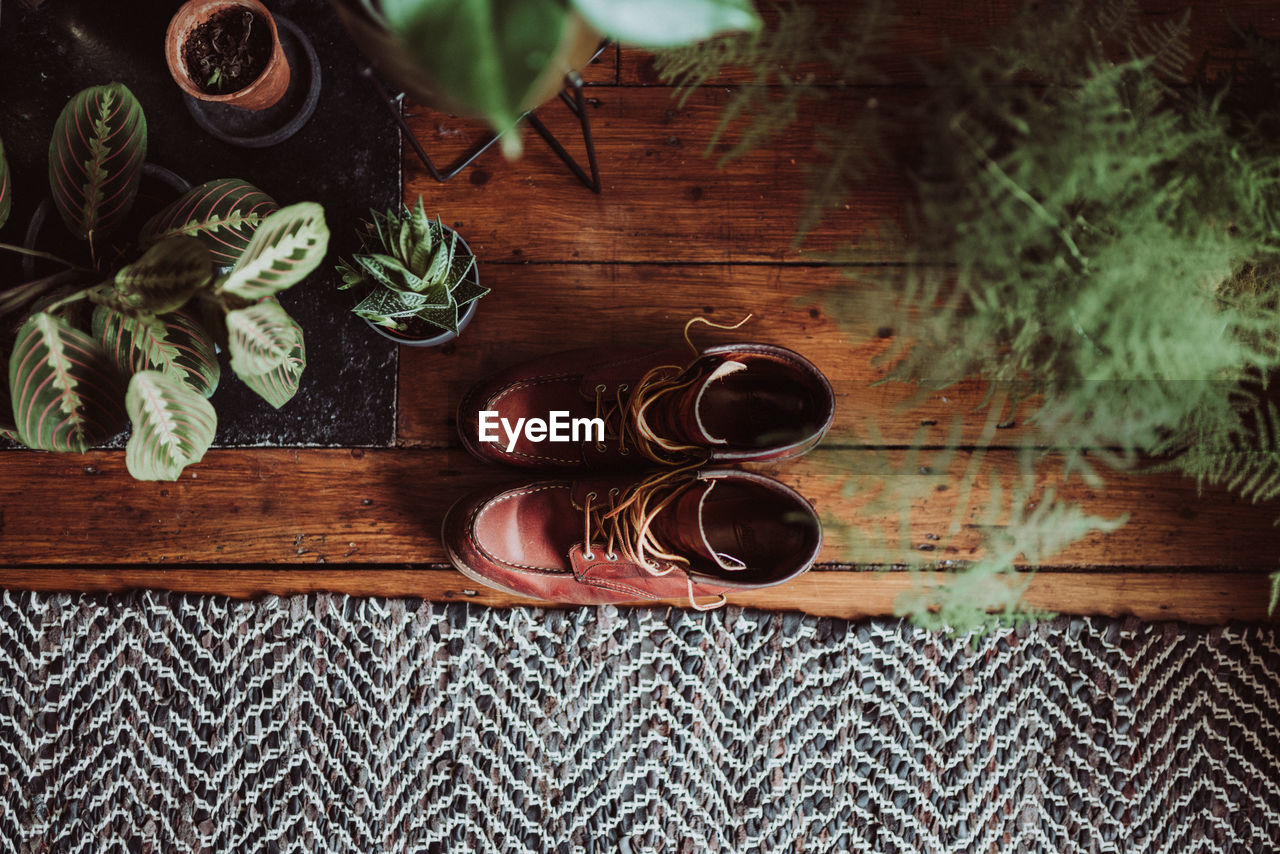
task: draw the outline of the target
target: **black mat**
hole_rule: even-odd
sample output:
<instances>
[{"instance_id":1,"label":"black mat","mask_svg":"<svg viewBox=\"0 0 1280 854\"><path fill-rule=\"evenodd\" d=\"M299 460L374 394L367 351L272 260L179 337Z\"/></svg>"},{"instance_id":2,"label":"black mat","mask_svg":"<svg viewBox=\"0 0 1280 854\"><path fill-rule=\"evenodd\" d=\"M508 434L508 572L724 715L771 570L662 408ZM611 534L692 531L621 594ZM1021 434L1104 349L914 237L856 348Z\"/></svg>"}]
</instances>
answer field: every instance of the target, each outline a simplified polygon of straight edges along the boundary
<instances>
[{"instance_id":1,"label":"black mat","mask_svg":"<svg viewBox=\"0 0 1280 854\"><path fill-rule=\"evenodd\" d=\"M47 144L59 111L73 94L86 86L118 81L125 83L141 101L149 123L149 160L176 171L194 185L218 177L239 177L251 181L284 205L307 199L323 203L332 236L330 260L304 283L285 293L282 302L305 329L308 364L297 396L278 412L255 396L225 366L223 382L213 400L219 415L218 445L385 445L394 441L396 350L350 313L350 295L337 291L331 261L353 249L354 226L372 208L386 209L400 199L400 137L395 124L357 73L359 56L329 4L318 0L274 0L268 7L289 17L312 39L323 65L323 92L314 116L295 137L275 147L256 150L237 148L214 139L197 126L184 106L181 92L168 75L163 54L163 34L178 1L50 0L34 11L13 0L0 0L0 131L15 178L15 209L0 241L20 244L32 208L47 195ZM0 260L0 289L22 281L17 265L8 257Z\"/></svg>"}]
</instances>

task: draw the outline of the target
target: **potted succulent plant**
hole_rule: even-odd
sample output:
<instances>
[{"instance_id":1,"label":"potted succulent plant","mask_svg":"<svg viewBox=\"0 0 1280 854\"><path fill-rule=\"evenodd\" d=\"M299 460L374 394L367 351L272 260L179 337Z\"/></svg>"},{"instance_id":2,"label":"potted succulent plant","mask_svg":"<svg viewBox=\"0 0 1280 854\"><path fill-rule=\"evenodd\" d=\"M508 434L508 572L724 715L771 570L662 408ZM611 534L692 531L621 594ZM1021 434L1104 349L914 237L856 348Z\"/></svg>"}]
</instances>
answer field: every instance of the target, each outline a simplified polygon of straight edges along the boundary
<instances>
[{"instance_id":1,"label":"potted succulent plant","mask_svg":"<svg viewBox=\"0 0 1280 854\"><path fill-rule=\"evenodd\" d=\"M456 338L475 313L478 300L490 291L480 285L474 256L465 240L441 221L428 218L420 197L413 210L374 212L359 233L362 250L350 261L340 260L341 289L359 288L364 297L352 310L380 334L398 343L421 347L436 346Z\"/></svg>"},{"instance_id":2,"label":"potted succulent plant","mask_svg":"<svg viewBox=\"0 0 1280 854\"><path fill-rule=\"evenodd\" d=\"M175 480L187 464L200 460L216 434L216 413L208 400L220 378L217 341L229 352L231 368L253 391L277 408L295 394L306 359L302 331L274 298L318 266L327 248L328 232L320 205L304 203L277 210L274 202L246 182L229 179L198 186L150 219L143 228L131 263L124 263L130 246L109 238L126 217L137 191L146 150L146 121L139 103L125 86L115 83L86 89L71 99L55 124L49 171L54 206L73 234L90 243L89 262L81 264L38 251L0 243L0 249L36 255L65 269L0 292L0 338L16 327L6 375L0 378L0 433L34 449L81 452L112 437L130 419L133 429L126 448L127 469L139 480ZM0 215L8 212L8 169L0 160Z\"/></svg>"},{"instance_id":3,"label":"potted succulent plant","mask_svg":"<svg viewBox=\"0 0 1280 854\"><path fill-rule=\"evenodd\" d=\"M171 19L165 38L165 56L172 77L183 91L198 99L255 111L267 109L281 100L290 85L290 71L273 16L259 0L188 0Z\"/></svg>"},{"instance_id":4,"label":"potted succulent plant","mask_svg":"<svg viewBox=\"0 0 1280 854\"><path fill-rule=\"evenodd\" d=\"M761 24L750 0L470 0L464 3L433 0L333 0L347 29L370 60L388 80L422 103L486 120L499 134L508 157L520 152L519 135L509 132L527 111L534 109L561 89L565 73L580 68L591 57L602 35L642 47L668 47L694 43L723 31L757 29Z\"/></svg>"}]
</instances>

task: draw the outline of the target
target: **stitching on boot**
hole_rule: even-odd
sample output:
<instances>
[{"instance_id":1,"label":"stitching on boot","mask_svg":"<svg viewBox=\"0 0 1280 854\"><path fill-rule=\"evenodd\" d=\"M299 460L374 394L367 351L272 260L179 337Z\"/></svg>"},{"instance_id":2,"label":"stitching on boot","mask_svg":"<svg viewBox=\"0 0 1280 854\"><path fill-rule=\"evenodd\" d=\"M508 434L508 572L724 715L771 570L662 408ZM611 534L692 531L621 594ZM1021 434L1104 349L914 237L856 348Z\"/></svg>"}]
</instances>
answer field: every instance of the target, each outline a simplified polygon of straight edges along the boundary
<instances>
[{"instance_id":1,"label":"stitching on boot","mask_svg":"<svg viewBox=\"0 0 1280 854\"><path fill-rule=\"evenodd\" d=\"M540 573L567 574L565 570L547 567L541 567L509 562L495 556L482 546L476 538L475 531L480 514L486 510L502 502L518 497L552 489L570 489L562 485L548 485L506 494L477 507L473 512L467 527L467 537L472 546L487 559L495 563L508 567L517 571L531 571Z\"/></svg>"},{"instance_id":2,"label":"stitching on boot","mask_svg":"<svg viewBox=\"0 0 1280 854\"><path fill-rule=\"evenodd\" d=\"M640 589L618 582L610 582L605 580L588 578L584 579L580 579L575 576L575 580L593 586L609 589L621 593L633 594L645 599L655 600L663 598L662 597Z\"/></svg>"},{"instance_id":3,"label":"stitching on boot","mask_svg":"<svg viewBox=\"0 0 1280 854\"><path fill-rule=\"evenodd\" d=\"M577 374L555 374L536 377L530 380L514 384L506 387L497 395L489 400L488 405L496 409L498 403L505 397L517 390L543 384L547 384L574 378ZM500 444L494 446L493 450L502 456L513 457L565 464L581 464L581 459L566 458L541 454L532 454L516 451L507 452Z\"/></svg>"}]
</instances>

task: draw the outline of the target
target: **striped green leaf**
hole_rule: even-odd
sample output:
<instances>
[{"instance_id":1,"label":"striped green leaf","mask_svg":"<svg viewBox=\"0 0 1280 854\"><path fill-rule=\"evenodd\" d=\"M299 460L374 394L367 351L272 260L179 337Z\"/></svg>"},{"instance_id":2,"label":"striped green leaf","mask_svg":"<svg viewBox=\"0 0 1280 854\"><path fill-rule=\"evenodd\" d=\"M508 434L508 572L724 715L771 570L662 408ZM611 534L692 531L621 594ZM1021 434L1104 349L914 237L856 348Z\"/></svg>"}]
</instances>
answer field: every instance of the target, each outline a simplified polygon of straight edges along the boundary
<instances>
[{"instance_id":1,"label":"striped green leaf","mask_svg":"<svg viewBox=\"0 0 1280 854\"><path fill-rule=\"evenodd\" d=\"M227 323L230 335L231 365L242 381L252 390L277 409L289 401L297 391L306 360L302 328L273 300L267 300L250 308L228 313Z\"/></svg>"},{"instance_id":2,"label":"striped green leaf","mask_svg":"<svg viewBox=\"0 0 1280 854\"><path fill-rule=\"evenodd\" d=\"M212 277L210 254L202 242L192 237L176 236L152 246L139 260L121 269L112 282L93 290L89 296L95 302L122 311L136 313L161 314L173 311L184 305L196 291L203 287Z\"/></svg>"},{"instance_id":3,"label":"striped green leaf","mask_svg":"<svg viewBox=\"0 0 1280 854\"><path fill-rule=\"evenodd\" d=\"M395 325L386 323L388 320L413 316L428 305L426 298L420 294L399 292L384 288L380 288L373 291L352 310L358 316L383 325Z\"/></svg>"},{"instance_id":4,"label":"striped green leaf","mask_svg":"<svg viewBox=\"0 0 1280 854\"><path fill-rule=\"evenodd\" d=\"M46 450L82 452L110 437L123 425L125 414L122 404L125 389L111 360L93 339L52 314L40 313L29 318L19 330L9 366L9 383L19 441L29 447Z\"/></svg>"},{"instance_id":5,"label":"striped green leaf","mask_svg":"<svg viewBox=\"0 0 1280 854\"><path fill-rule=\"evenodd\" d=\"M279 303L272 298L259 303L227 313L226 320L231 366L240 377L263 374L279 366L287 357L294 346L296 324Z\"/></svg>"},{"instance_id":6,"label":"striped green leaf","mask_svg":"<svg viewBox=\"0 0 1280 854\"><path fill-rule=\"evenodd\" d=\"M329 235L322 206L312 202L304 202L284 208L269 216L259 227L230 272L219 281L218 291L248 300L256 300L271 296L290 287L305 278L322 260L327 250Z\"/></svg>"},{"instance_id":7,"label":"striped green leaf","mask_svg":"<svg viewBox=\"0 0 1280 854\"><path fill-rule=\"evenodd\" d=\"M107 235L127 215L137 194L147 147L147 123L140 104L122 83L84 89L69 101L56 122L49 152L49 179L55 207L72 233L82 239Z\"/></svg>"},{"instance_id":8,"label":"striped green leaf","mask_svg":"<svg viewBox=\"0 0 1280 854\"><path fill-rule=\"evenodd\" d=\"M133 428L126 449L126 462L129 472L135 479L149 481L175 481L185 466L199 461L212 443L216 430L217 418L213 407L206 399L172 376L158 371L142 371L132 375L124 402Z\"/></svg>"},{"instance_id":9,"label":"striped green leaf","mask_svg":"<svg viewBox=\"0 0 1280 854\"><path fill-rule=\"evenodd\" d=\"M216 390L220 379L220 367L213 340L197 315L189 308L157 317L129 315L100 305L93 314L93 336L113 360L121 374L127 376L140 371L159 371L182 381L194 391L207 398Z\"/></svg>"},{"instance_id":10,"label":"striped green leaf","mask_svg":"<svg viewBox=\"0 0 1280 854\"><path fill-rule=\"evenodd\" d=\"M279 207L273 199L251 184L238 178L213 180L194 188L151 218L142 228L141 243L145 247L179 235L196 238L210 251L214 265L227 266L234 265L248 245L257 227Z\"/></svg>"},{"instance_id":11,"label":"striped green leaf","mask_svg":"<svg viewBox=\"0 0 1280 854\"><path fill-rule=\"evenodd\" d=\"M12 196L11 192L12 186L9 167L4 152L3 140L0 138L0 227L3 227L11 212Z\"/></svg>"}]
</instances>

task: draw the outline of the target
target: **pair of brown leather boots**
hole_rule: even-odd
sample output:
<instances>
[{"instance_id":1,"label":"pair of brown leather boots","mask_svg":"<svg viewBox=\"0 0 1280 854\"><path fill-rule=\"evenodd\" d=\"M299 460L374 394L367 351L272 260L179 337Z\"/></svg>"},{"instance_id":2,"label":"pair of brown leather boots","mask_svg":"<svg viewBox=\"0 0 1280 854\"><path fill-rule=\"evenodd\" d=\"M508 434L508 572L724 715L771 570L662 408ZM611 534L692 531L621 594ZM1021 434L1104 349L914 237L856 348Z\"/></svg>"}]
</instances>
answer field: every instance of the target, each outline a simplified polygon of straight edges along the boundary
<instances>
[{"instance_id":1,"label":"pair of brown leather boots","mask_svg":"<svg viewBox=\"0 0 1280 854\"><path fill-rule=\"evenodd\" d=\"M806 571L818 556L822 539L820 521L810 504L792 489L764 475L727 468L725 464L793 458L813 448L831 426L835 401L828 381L809 361L784 347L736 343L695 352L693 361L684 351L575 350L517 366L472 389L459 406L458 424L464 446L479 458L544 472L521 481L470 495L455 503L444 520L443 541L454 565L473 581L514 594L563 603L594 604L687 597L695 608L722 605L725 591L777 585Z\"/></svg>"}]
</instances>

